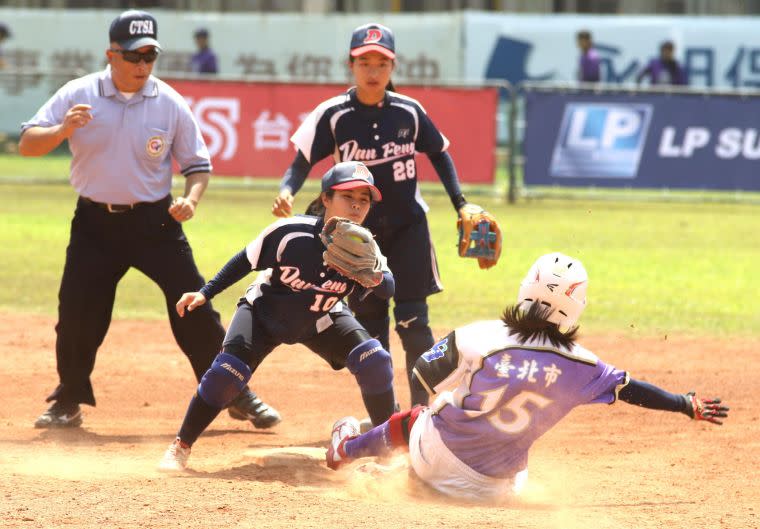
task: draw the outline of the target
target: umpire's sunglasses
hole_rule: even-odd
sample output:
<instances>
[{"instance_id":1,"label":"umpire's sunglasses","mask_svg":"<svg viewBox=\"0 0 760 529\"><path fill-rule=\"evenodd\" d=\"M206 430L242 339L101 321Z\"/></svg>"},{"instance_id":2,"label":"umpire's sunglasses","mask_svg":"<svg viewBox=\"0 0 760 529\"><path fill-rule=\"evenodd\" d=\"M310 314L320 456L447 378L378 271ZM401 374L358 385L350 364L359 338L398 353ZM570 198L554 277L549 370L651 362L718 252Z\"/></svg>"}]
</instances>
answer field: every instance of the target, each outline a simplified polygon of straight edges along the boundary
<instances>
[{"instance_id":1,"label":"umpire's sunglasses","mask_svg":"<svg viewBox=\"0 0 760 529\"><path fill-rule=\"evenodd\" d=\"M136 64L140 62L141 60L148 64L155 61L159 54L158 50L154 49L147 52L142 52L119 49L111 49L112 52L120 53L125 61Z\"/></svg>"}]
</instances>

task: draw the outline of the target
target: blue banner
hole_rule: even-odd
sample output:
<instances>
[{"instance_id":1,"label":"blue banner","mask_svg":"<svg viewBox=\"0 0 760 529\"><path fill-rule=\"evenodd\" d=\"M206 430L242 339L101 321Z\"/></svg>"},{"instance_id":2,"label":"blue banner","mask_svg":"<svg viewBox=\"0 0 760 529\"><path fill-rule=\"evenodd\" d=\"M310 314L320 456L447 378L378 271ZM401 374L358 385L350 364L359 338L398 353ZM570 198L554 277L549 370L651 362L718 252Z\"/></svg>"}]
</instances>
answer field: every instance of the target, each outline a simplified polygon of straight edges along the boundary
<instances>
[{"instance_id":1,"label":"blue banner","mask_svg":"<svg viewBox=\"0 0 760 529\"><path fill-rule=\"evenodd\" d=\"M526 92L526 126L523 149L525 156L525 185L544 185L735 190L760 190L760 97L737 97L716 95L631 93L557 92Z\"/></svg>"}]
</instances>

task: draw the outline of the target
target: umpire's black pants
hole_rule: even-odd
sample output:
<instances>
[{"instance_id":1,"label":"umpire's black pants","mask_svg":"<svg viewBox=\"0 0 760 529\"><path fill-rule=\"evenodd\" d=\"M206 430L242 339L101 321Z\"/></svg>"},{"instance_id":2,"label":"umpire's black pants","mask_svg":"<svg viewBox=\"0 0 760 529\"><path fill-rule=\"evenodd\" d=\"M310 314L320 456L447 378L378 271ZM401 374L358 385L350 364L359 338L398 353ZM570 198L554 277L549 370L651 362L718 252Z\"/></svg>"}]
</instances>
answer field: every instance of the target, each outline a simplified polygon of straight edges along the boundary
<instances>
[{"instance_id":1,"label":"umpire's black pants","mask_svg":"<svg viewBox=\"0 0 760 529\"><path fill-rule=\"evenodd\" d=\"M168 196L158 202L139 205L126 212L112 213L80 197L72 222L70 238L59 294L56 352L60 384L47 400L96 405L90 378L98 349L104 338L110 324L117 284L131 266L139 270L160 286L164 294L172 331L178 344L190 361L197 380L201 378L220 349L225 333L218 314L209 302L179 319L174 305L184 292L199 290L205 283L196 266L191 250L181 225L167 213L172 197Z\"/></svg>"}]
</instances>

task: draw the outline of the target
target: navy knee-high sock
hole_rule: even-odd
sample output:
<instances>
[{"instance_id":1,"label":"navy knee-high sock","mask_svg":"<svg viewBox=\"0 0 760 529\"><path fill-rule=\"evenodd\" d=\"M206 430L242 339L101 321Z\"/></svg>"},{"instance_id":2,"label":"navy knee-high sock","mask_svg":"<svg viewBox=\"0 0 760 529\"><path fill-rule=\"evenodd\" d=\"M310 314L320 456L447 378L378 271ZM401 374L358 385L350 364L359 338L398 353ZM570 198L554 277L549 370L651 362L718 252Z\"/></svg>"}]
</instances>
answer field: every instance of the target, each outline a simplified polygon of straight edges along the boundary
<instances>
[{"instance_id":1,"label":"navy knee-high sock","mask_svg":"<svg viewBox=\"0 0 760 529\"><path fill-rule=\"evenodd\" d=\"M406 350L406 357L407 377L410 389L411 406L422 405L428 405L429 399L429 395L425 389L413 375L413 370L417 360L421 354L434 345L431 331L429 338L425 337L424 345L418 346L414 351Z\"/></svg>"},{"instance_id":2,"label":"navy knee-high sock","mask_svg":"<svg viewBox=\"0 0 760 529\"><path fill-rule=\"evenodd\" d=\"M392 388L388 391L377 394L369 395L362 393L362 398L373 425L379 425L388 420L392 414L396 411L396 400L394 390Z\"/></svg>"},{"instance_id":3,"label":"navy knee-high sock","mask_svg":"<svg viewBox=\"0 0 760 529\"><path fill-rule=\"evenodd\" d=\"M212 406L207 403L196 393L191 400L184 419L178 434L180 440L191 447L198 438L213 421L221 411L223 409Z\"/></svg>"}]
</instances>

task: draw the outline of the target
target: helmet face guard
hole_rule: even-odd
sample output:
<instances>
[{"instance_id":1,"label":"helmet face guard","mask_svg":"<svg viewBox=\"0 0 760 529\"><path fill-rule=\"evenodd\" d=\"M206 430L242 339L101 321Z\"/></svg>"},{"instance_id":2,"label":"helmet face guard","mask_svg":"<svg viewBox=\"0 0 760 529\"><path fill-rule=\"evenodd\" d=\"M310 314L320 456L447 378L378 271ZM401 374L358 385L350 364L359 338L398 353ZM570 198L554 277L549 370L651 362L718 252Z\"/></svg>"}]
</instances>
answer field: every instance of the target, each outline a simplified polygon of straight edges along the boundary
<instances>
[{"instance_id":1,"label":"helmet face guard","mask_svg":"<svg viewBox=\"0 0 760 529\"><path fill-rule=\"evenodd\" d=\"M586 294L588 283L588 275L581 262L563 254L555 252L540 257L532 266L521 284L518 295L518 304L523 310L527 310L532 303L537 302L551 310L548 321L555 323L561 328L571 328L575 325L586 305Z\"/></svg>"}]
</instances>

